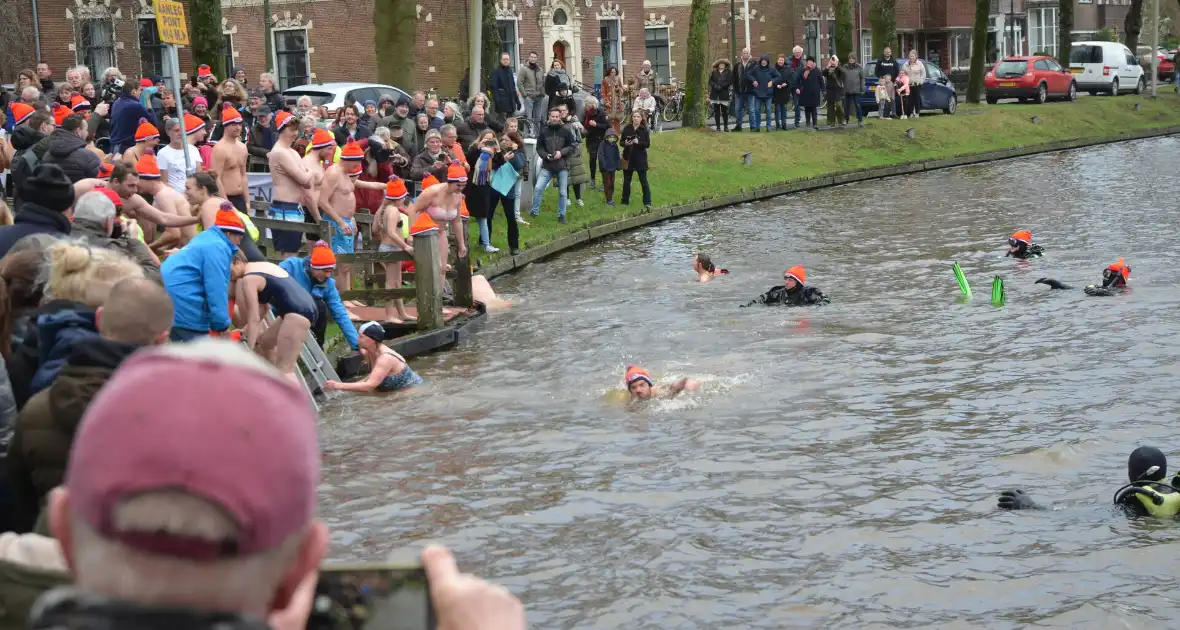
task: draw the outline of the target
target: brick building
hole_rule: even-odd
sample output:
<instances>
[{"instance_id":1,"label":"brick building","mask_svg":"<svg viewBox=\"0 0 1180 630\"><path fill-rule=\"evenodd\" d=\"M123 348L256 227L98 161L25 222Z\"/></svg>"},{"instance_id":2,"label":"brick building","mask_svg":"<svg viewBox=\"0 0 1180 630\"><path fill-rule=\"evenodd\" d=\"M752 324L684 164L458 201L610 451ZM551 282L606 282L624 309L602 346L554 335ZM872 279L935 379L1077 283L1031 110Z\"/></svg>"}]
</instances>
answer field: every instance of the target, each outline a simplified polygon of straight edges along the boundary
<instances>
[{"instance_id":1,"label":"brick building","mask_svg":"<svg viewBox=\"0 0 1180 630\"><path fill-rule=\"evenodd\" d=\"M616 66L630 78L644 59L650 59L664 81L684 76L690 0L497 0L496 18L504 48L516 61L535 50L547 64L555 57L563 59L571 74L585 84L597 83L606 67ZM253 83L266 68L275 68L283 87L308 82L375 79L373 0L270 0L270 14L265 16L261 0L222 0L225 64L243 66ZM167 75L165 55L157 39L150 0L38 0L40 56L61 77L67 67L82 62L97 76L108 66L116 66L129 75ZM455 95L467 64L469 0L417 0L417 40L405 51L415 58L415 85L401 88L422 88ZM974 4L971 0L897 0L895 54L913 49L948 72L967 68L970 58ZM833 52L834 13L829 3L812 4L806 0L749 0L749 44L755 54L787 54L796 43L816 57ZM1000 53L1056 52L1057 0L993 0L987 45L989 59ZM1129 0L1077 0L1074 40L1086 38L1105 26L1121 26ZM735 25L725 0L714 0L710 25L710 60L729 56L731 26L736 26L738 48L747 44L747 20L739 0ZM879 55L880 43L872 41L868 19L871 0L854 0L854 25L862 58ZM187 49L180 50L181 79L195 66ZM268 20L273 34L273 59L265 60L265 27ZM23 66L33 65L37 51L27 50ZM0 68L8 81L20 67Z\"/></svg>"}]
</instances>

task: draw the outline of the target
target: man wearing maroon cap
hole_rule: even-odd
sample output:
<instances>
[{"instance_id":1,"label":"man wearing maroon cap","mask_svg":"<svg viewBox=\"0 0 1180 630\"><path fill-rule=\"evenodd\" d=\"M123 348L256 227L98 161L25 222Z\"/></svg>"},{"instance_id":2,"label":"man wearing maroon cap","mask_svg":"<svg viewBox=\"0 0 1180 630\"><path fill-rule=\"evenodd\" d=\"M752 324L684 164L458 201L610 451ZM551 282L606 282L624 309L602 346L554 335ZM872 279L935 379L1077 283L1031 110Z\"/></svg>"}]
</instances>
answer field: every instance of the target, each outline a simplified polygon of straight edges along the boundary
<instances>
[{"instance_id":1,"label":"man wearing maroon cap","mask_svg":"<svg viewBox=\"0 0 1180 630\"><path fill-rule=\"evenodd\" d=\"M314 595L317 570L327 547L327 528L315 518L319 462L315 411L305 393L262 359L237 344L210 339L141 351L123 363L89 406L75 436L64 485L52 491L48 507L51 530L59 542L76 581L76 590L54 590L40 598L30 628L203 628L223 630L303 629ZM458 630L523 630L526 622L519 602L507 590L459 573L449 552L433 546L423 554L439 628Z\"/></svg>"}]
</instances>

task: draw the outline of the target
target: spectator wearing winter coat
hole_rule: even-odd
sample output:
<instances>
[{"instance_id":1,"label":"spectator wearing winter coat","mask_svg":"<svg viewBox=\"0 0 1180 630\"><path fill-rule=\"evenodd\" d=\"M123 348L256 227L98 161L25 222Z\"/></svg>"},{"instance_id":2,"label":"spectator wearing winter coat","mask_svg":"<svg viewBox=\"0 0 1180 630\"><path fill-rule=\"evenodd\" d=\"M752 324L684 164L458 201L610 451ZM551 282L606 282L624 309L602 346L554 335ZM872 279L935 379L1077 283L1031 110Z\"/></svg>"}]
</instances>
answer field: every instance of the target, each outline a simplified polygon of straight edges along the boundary
<instances>
[{"instance_id":1,"label":"spectator wearing winter coat","mask_svg":"<svg viewBox=\"0 0 1180 630\"><path fill-rule=\"evenodd\" d=\"M561 119L561 109L554 107L549 110L547 124L539 133L536 146L536 150L541 163L534 192L531 213L534 217L538 216L543 195L549 183L555 176L558 180L559 199L558 218L560 223L566 223L566 210L568 203L568 192L569 174L568 159L579 147L572 131L564 125Z\"/></svg>"},{"instance_id":2,"label":"spectator wearing winter coat","mask_svg":"<svg viewBox=\"0 0 1180 630\"><path fill-rule=\"evenodd\" d=\"M545 73L540 67L537 53L531 52L528 56L527 62L520 67L517 73L517 86L524 101L524 116L532 120L539 121L544 117Z\"/></svg>"},{"instance_id":3,"label":"spectator wearing winter coat","mask_svg":"<svg viewBox=\"0 0 1180 630\"><path fill-rule=\"evenodd\" d=\"M615 206L613 199L615 179L615 174L621 167L621 156L618 144L619 136L612 130L608 131L603 141L599 146L597 157L597 161L602 174L603 189L607 206Z\"/></svg>"},{"instance_id":4,"label":"spectator wearing winter coat","mask_svg":"<svg viewBox=\"0 0 1180 630\"><path fill-rule=\"evenodd\" d=\"M42 131L42 127L49 129L50 116L46 113L31 113L25 118L27 122L15 128L9 138L13 151L9 177L12 183L13 203L13 212L19 212L22 204L21 184L30 177L40 158L35 153L29 153L49 135Z\"/></svg>"},{"instance_id":5,"label":"spectator wearing winter coat","mask_svg":"<svg viewBox=\"0 0 1180 630\"><path fill-rule=\"evenodd\" d=\"M142 89L137 82L128 81L123 84L119 98L113 104L110 111L111 131L111 154L119 155L135 143L134 134L142 118L156 124L155 114L140 103L139 98Z\"/></svg>"},{"instance_id":6,"label":"spectator wearing winter coat","mask_svg":"<svg viewBox=\"0 0 1180 630\"><path fill-rule=\"evenodd\" d=\"M918 58L917 50L911 50L907 61L902 65L900 72L908 76L910 93L905 100L906 109L905 114L912 118L918 118L920 114L922 89L927 77L925 66Z\"/></svg>"},{"instance_id":7,"label":"spectator wearing winter coat","mask_svg":"<svg viewBox=\"0 0 1180 630\"><path fill-rule=\"evenodd\" d=\"M521 104L515 80L511 66L511 56L507 53L502 53L500 60L500 66L492 73L491 82L494 109L502 119L512 116L520 109Z\"/></svg>"},{"instance_id":8,"label":"spectator wearing winter coat","mask_svg":"<svg viewBox=\"0 0 1180 630\"><path fill-rule=\"evenodd\" d=\"M753 88L747 78L749 72L753 71L759 63L751 57L750 48L743 48L740 59L734 68L734 78L736 121L733 131L738 132L742 131L742 123L745 113L753 107Z\"/></svg>"},{"instance_id":9,"label":"spectator wearing winter coat","mask_svg":"<svg viewBox=\"0 0 1180 630\"><path fill-rule=\"evenodd\" d=\"M733 96L733 73L727 59L717 59L713 65L713 70L709 80L709 100L715 124L715 131L729 131L728 121L729 109L729 104Z\"/></svg>"},{"instance_id":10,"label":"spectator wearing winter coat","mask_svg":"<svg viewBox=\"0 0 1180 630\"><path fill-rule=\"evenodd\" d=\"M828 64L823 73L827 105L827 124L829 127L844 126L843 102L844 96L843 73L837 57L834 55L829 58Z\"/></svg>"},{"instance_id":11,"label":"spectator wearing winter coat","mask_svg":"<svg viewBox=\"0 0 1180 630\"><path fill-rule=\"evenodd\" d=\"M594 97L587 97L584 103L584 117L582 123L585 135L585 154L589 160L589 184L591 189L595 188L598 148L611 125L610 121L605 111Z\"/></svg>"},{"instance_id":12,"label":"spectator wearing winter coat","mask_svg":"<svg viewBox=\"0 0 1180 630\"><path fill-rule=\"evenodd\" d=\"M629 205L632 176L637 173L642 188L643 202L645 208L649 208L652 202L651 192L647 177L648 163L648 156L647 152L650 145L650 135L641 113L632 111L631 123L624 127L622 135L622 141L624 145L623 158L626 162L622 195L622 205Z\"/></svg>"},{"instance_id":13,"label":"spectator wearing winter coat","mask_svg":"<svg viewBox=\"0 0 1180 630\"><path fill-rule=\"evenodd\" d=\"M805 124L812 129L818 129L818 107L820 103L823 90L823 80L821 72L817 67L814 57L808 56L803 69L798 76L798 85L796 93L805 115Z\"/></svg>"},{"instance_id":14,"label":"spectator wearing winter coat","mask_svg":"<svg viewBox=\"0 0 1180 630\"><path fill-rule=\"evenodd\" d=\"M248 136L247 147L249 157L248 162L248 171L253 172L267 172L269 168L268 156L277 139L278 135L273 129L272 120L272 114L268 107L262 106L255 113L255 120Z\"/></svg>"},{"instance_id":15,"label":"spectator wearing winter coat","mask_svg":"<svg viewBox=\"0 0 1180 630\"><path fill-rule=\"evenodd\" d=\"M0 258L4 257L15 244L24 237L35 234L48 234L52 236L64 236L70 234L69 214L75 199L73 184L58 165L40 164L32 172L31 176L22 182L18 182L24 200L15 215L13 225L0 227Z\"/></svg>"},{"instance_id":16,"label":"spectator wearing winter coat","mask_svg":"<svg viewBox=\"0 0 1180 630\"><path fill-rule=\"evenodd\" d=\"M774 81L773 90L775 130L786 130L788 126L787 115L787 106L791 101L793 79L792 78L793 70L784 55L780 55L774 68L780 77Z\"/></svg>"},{"instance_id":17,"label":"spectator wearing winter coat","mask_svg":"<svg viewBox=\"0 0 1180 630\"><path fill-rule=\"evenodd\" d=\"M900 71L900 64L893 56L891 47L886 46L883 51L883 55L876 61L874 72L875 76L879 79L886 75L890 75L895 80L897 79Z\"/></svg>"},{"instance_id":18,"label":"spectator wearing winter coat","mask_svg":"<svg viewBox=\"0 0 1180 630\"><path fill-rule=\"evenodd\" d=\"M863 68L857 61L854 54L849 54L847 60L841 67L845 92L843 113L844 117L843 122L846 124L850 122L852 112L855 111L857 119L858 127L863 126L863 113L859 98L865 93L865 80Z\"/></svg>"},{"instance_id":19,"label":"spectator wearing winter coat","mask_svg":"<svg viewBox=\"0 0 1180 630\"><path fill-rule=\"evenodd\" d=\"M761 114L764 106L766 111L766 129L768 133L771 129L771 102L774 92L774 85L780 78L778 73L770 64L770 59L768 55L762 55L754 69L747 72L747 81L753 95L753 123L750 130L757 133L761 127Z\"/></svg>"},{"instance_id":20,"label":"spectator wearing winter coat","mask_svg":"<svg viewBox=\"0 0 1180 630\"><path fill-rule=\"evenodd\" d=\"M553 59L550 70L545 77L544 90L549 100L548 105L550 110L558 105L559 100L563 102L568 94L572 94L573 83L562 62L557 59Z\"/></svg>"},{"instance_id":21,"label":"spectator wearing winter coat","mask_svg":"<svg viewBox=\"0 0 1180 630\"><path fill-rule=\"evenodd\" d=\"M61 126L51 134L50 146L43 162L49 164L57 164L73 184L82 180L96 177L101 163L99 157L87 147L88 124L83 115L75 114L67 117Z\"/></svg>"},{"instance_id":22,"label":"spectator wearing winter coat","mask_svg":"<svg viewBox=\"0 0 1180 630\"><path fill-rule=\"evenodd\" d=\"M795 128L799 128L802 110L796 90L799 83L799 77L805 66L805 60L803 56L803 50L801 46L793 46L792 55L788 61L789 73L786 78L789 93L793 103Z\"/></svg>"}]
</instances>

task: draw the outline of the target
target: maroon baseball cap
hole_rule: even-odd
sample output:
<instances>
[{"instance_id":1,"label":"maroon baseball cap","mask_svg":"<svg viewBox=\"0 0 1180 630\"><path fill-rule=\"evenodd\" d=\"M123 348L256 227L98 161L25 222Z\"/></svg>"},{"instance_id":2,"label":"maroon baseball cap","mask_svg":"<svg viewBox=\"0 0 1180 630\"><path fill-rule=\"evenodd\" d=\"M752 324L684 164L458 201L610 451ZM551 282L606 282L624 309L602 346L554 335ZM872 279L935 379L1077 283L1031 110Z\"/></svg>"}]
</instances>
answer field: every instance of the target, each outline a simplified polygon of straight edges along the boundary
<instances>
[{"instance_id":1,"label":"maroon baseball cap","mask_svg":"<svg viewBox=\"0 0 1180 630\"><path fill-rule=\"evenodd\" d=\"M146 553L203 560L250 555L272 549L308 525L314 516L320 470L315 411L306 393L289 379L243 363L255 360L244 348L222 341L210 340L140 351L123 363L87 408L72 447L65 482L73 512L105 537ZM113 527L112 511L123 501L143 492L176 490L195 495L223 508L236 521L239 536L233 545L149 532L116 532ZM236 362L210 356L216 344L224 354L244 353Z\"/></svg>"}]
</instances>

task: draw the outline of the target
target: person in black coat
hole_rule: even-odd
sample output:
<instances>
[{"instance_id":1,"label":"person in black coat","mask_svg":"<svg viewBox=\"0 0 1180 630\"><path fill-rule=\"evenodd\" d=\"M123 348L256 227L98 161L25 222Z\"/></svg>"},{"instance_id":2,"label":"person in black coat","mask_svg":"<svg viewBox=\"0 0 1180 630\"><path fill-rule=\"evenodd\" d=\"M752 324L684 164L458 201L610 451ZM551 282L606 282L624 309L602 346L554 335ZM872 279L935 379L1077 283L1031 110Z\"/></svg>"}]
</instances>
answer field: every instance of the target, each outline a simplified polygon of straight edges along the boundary
<instances>
[{"instance_id":1,"label":"person in black coat","mask_svg":"<svg viewBox=\"0 0 1180 630\"><path fill-rule=\"evenodd\" d=\"M877 60L874 71L874 75L879 79L883 76L888 75L896 80L900 70L900 63L893 57L891 47L886 46L883 51L883 56Z\"/></svg>"},{"instance_id":2,"label":"person in black coat","mask_svg":"<svg viewBox=\"0 0 1180 630\"><path fill-rule=\"evenodd\" d=\"M58 165L72 183L96 177L101 163L97 154L87 148L88 122L81 114L74 114L67 117L59 128L51 134L49 147L43 159L43 163Z\"/></svg>"},{"instance_id":3,"label":"person in black coat","mask_svg":"<svg viewBox=\"0 0 1180 630\"><path fill-rule=\"evenodd\" d=\"M787 115L787 106L790 102L793 91L793 76L794 70L788 63L785 55L780 55L774 68L780 77L773 84L773 95L775 126L776 130L786 130L788 126Z\"/></svg>"},{"instance_id":4,"label":"person in black coat","mask_svg":"<svg viewBox=\"0 0 1180 630\"><path fill-rule=\"evenodd\" d=\"M758 61L752 58L749 48L745 48L742 52L739 62L735 64L733 85L735 90L736 123L734 129L735 133L741 131L743 116L745 112L753 107L753 87L748 79L748 73L753 71L758 65Z\"/></svg>"},{"instance_id":5,"label":"person in black coat","mask_svg":"<svg viewBox=\"0 0 1180 630\"><path fill-rule=\"evenodd\" d=\"M822 93L824 88L821 71L817 68L814 57L808 56L804 67L798 76L798 86L795 92L805 113L805 124L814 129L818 129L817 115Z\"/></svg>"},{"instance_id":6,"label":"person in black coat","mask_svg":"<svg viewBox=\"0 0 1180 630\"><path fill-rule=\"evenodd\" d=\"M643 202L645 209L650 208L652 201L650 188L647 177L648 163L647 151L650 146L650 133L644 122L643 112L633 111L631 117L631 123L625 126L622 133L623 153L623 158L625 162L624 181L621 201L624 206L629 204L632 175L637 173L642 188Z\"/></svg>"},{"instance_id":7,"label":"person in black coat","mask_svg":"<svg viewBox=\"0 0 1180 630\"><path fill-rule=\"evenodd\" d=\"M337 145L342 147L350 140L360 141L369 138L372 134L371 130L360 123L360 110L356 103L344 106L337 125L332 128Z\"/></svg>"},{"instance_id":8,"label":"person in black coat","mask_svg":"<svg viewBox=\"0 0 1180 630\"><path fill-rule=\"evenodd\" d=\"M715 123L715 130L720 131L729 131L728 123L729 105L733 95L733 76L729 62L725 59L719 59L713 63L713 70L709 80L709 101L711 105Z\"/></svg>"},{"instance_id":9,"label":"person in black coat","mask_svg":"<svg viewBox=\"0 0 1180 630\"><path fill-rule=\"evenodd\" d=\"M771 100L773 96L774 86L780 77L771 65L769 56L763 55L753 70L747 73L747 79L753 94L753 122L751 126L751 131L758 132L761 126L761 115L764 107L766 114L766 130L770 132L771 118Z\"/></svg>"},{"instance_id":10,"label":"person in black coat","mask_svg":"<svg viewBox=\"0 0 1180 630\"><path fill-rule=\"evenodd\" d=\"M589 159L589 166L590 188L594 190L598 156L598 149L607 131L611 126L609 118L596 99L588 96L584 102L585 109L582 124L585 133L586 147L586 153Z\"/></svg>"},{"instance_id":11,"label":"person in black coat","mask_svg":"<svg viewBox=\"0 0 1180 630\"><path fill-rule=\"evenodd\" d=\"M64 236L70 233L71 223L65 214L73 205L75 198L73 185L59 166L52 164L39 164L27 180L18 183L24 200L15 215L13 225L0 227L0 258L4 257L15 244L24 237L35 234L48 234L52 236Z\"/></svg>"},{"instance_id":12,"label":"person in black coat","mask_svg":"<svg viewBox=\"0 0 1180 630\"><path fill-rule=\"evenodd\" d=\"M502 53L500 60L500 65L492 74L490 83L491 85L494 109L500 116L502 120L514 115L520 108L520 99L516 88L515 79L511 65L511 56L507 53Z\"/></svg>"}]
</instances>

